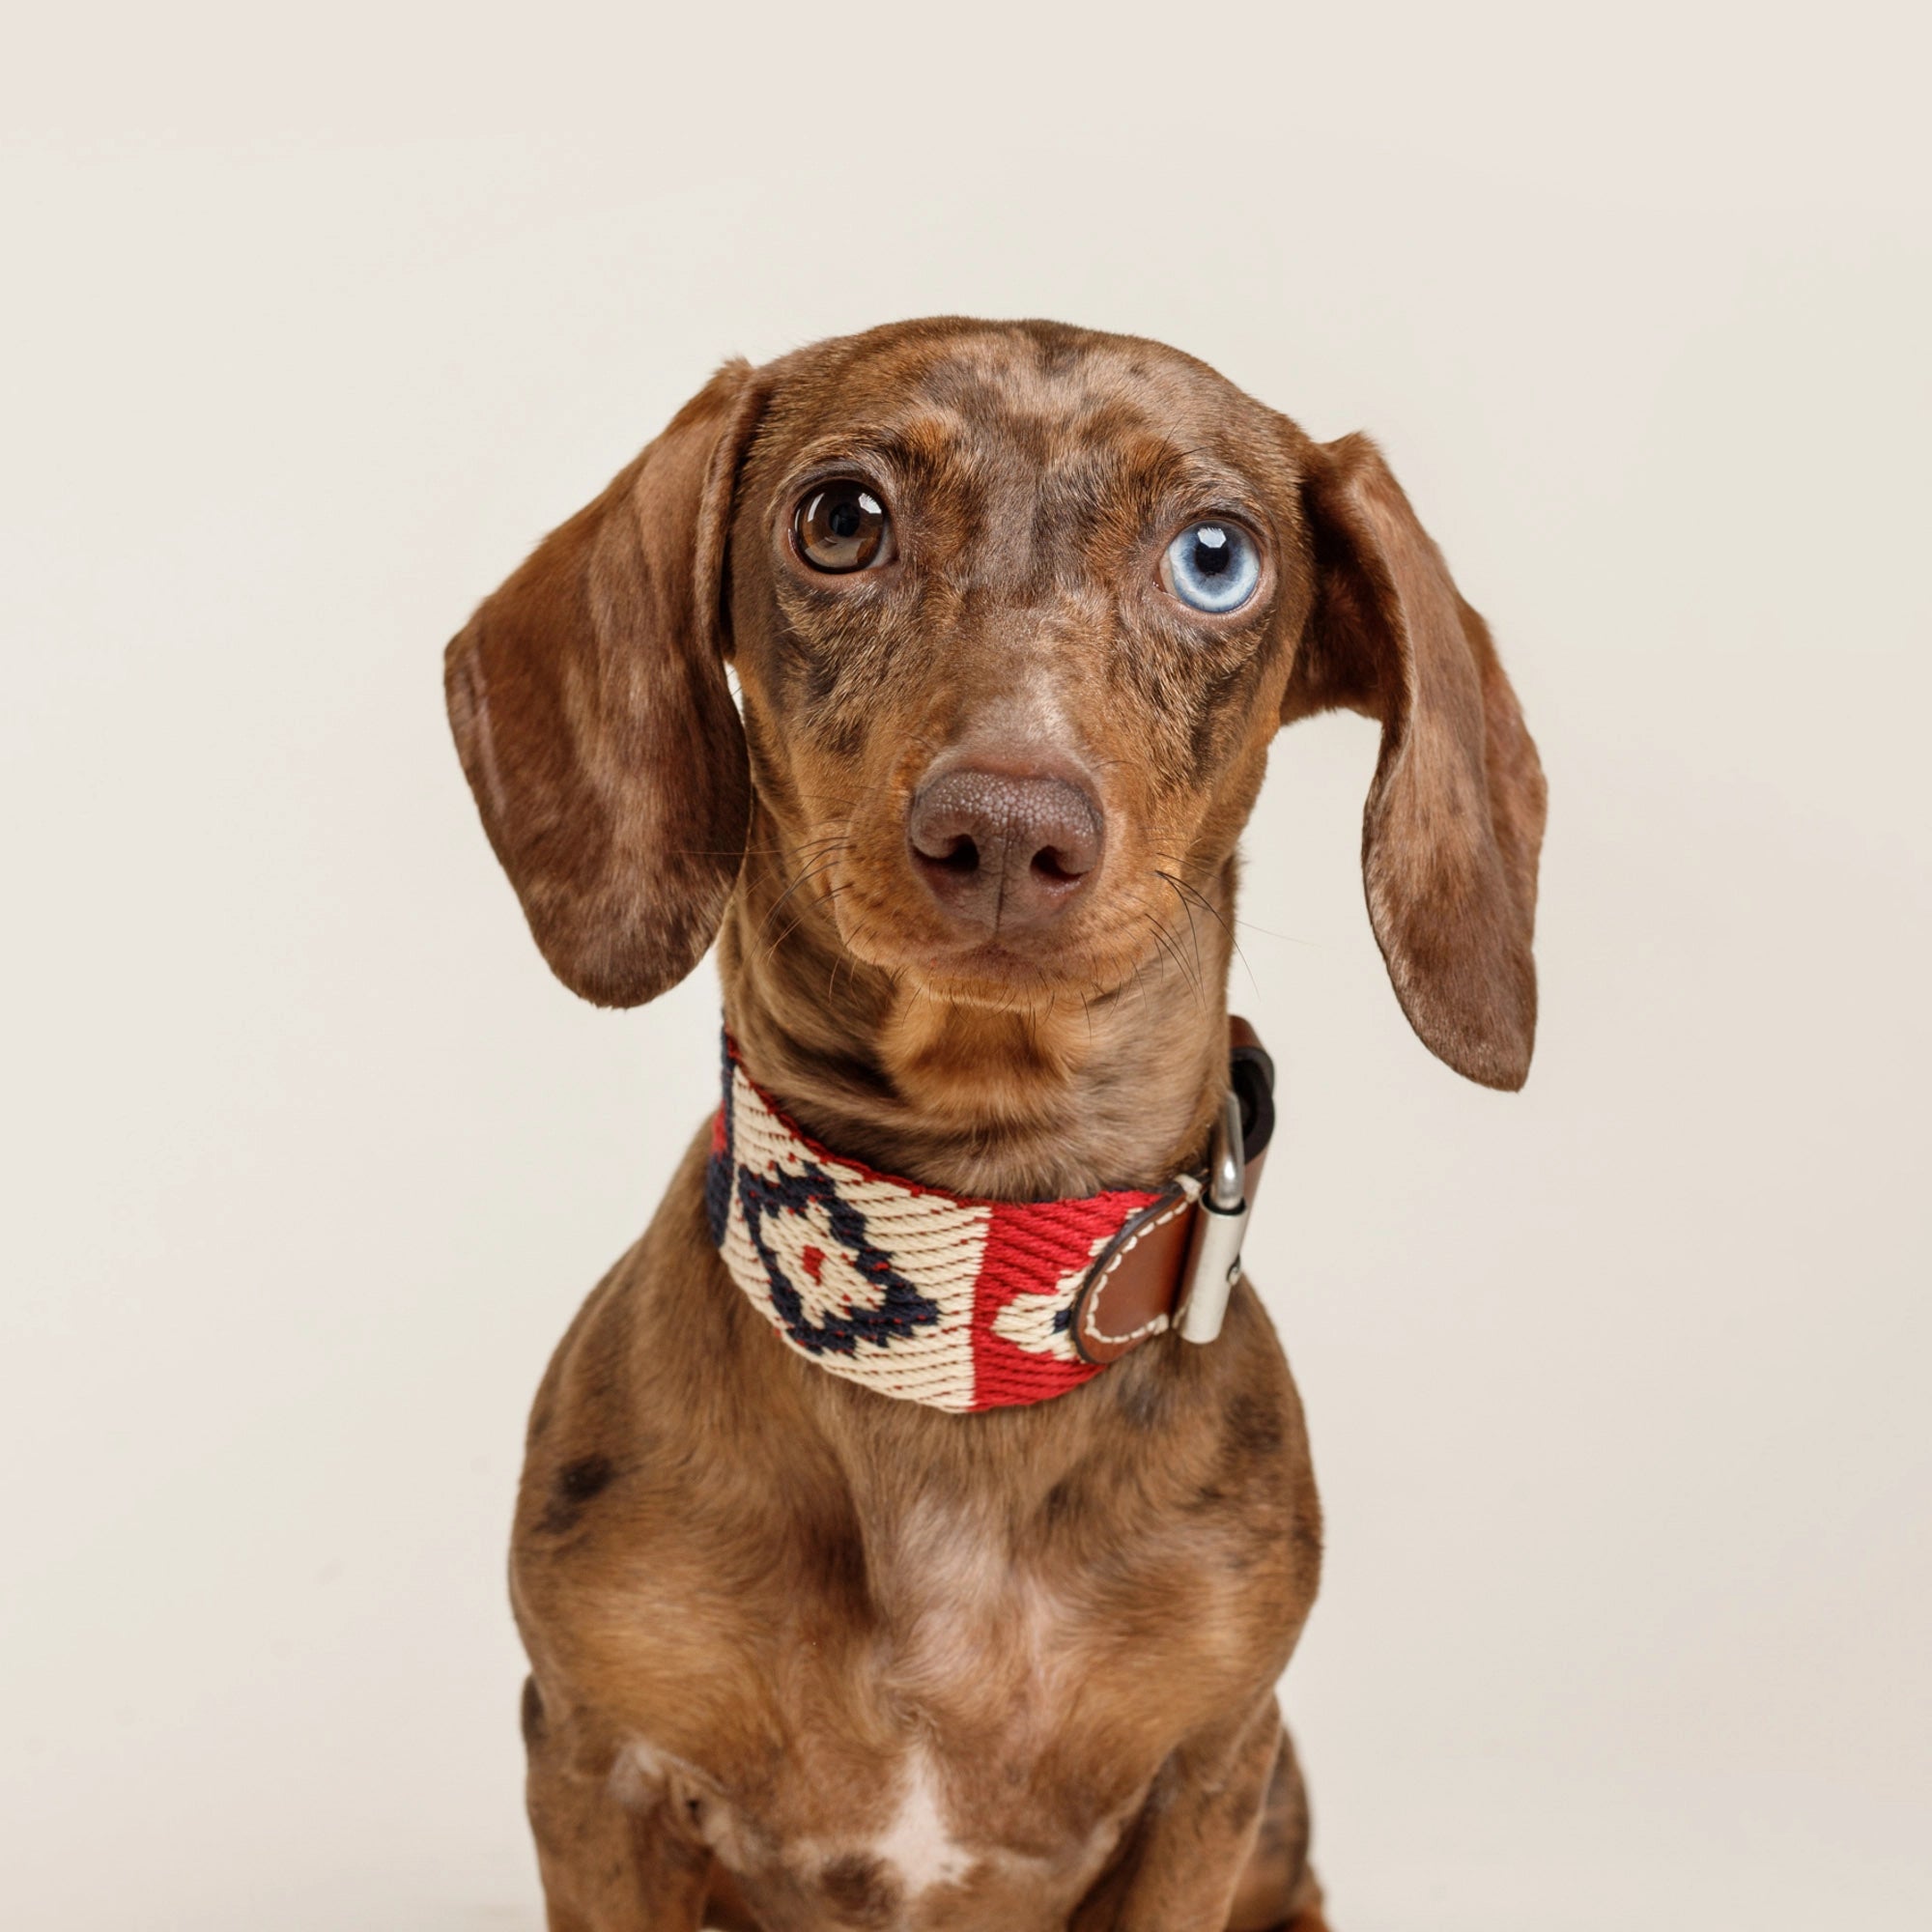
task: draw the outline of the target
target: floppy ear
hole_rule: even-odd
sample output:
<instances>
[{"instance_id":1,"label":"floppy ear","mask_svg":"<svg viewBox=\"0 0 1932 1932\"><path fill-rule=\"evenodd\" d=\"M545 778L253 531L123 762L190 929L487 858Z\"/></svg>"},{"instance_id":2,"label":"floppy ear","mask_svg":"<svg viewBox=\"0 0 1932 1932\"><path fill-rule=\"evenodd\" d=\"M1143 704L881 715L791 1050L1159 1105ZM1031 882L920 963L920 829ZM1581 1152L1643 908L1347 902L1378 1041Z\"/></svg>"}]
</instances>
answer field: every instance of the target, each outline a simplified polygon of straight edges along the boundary
<instances>
[{"instance_id":1,"label":"floppy ear","mask_svg":"<svg viewBox=\"0 0 1932 1932\"><path fill-rule=\"evenodd\" d=\"M1527 1076L1536 1026L1536 986L1532 934L1547 790L1537 754L1482 617L1462 599L1439 554L1373 442L1358 436L1308 448L1304 497L1316 554L1316 599L1284 702L1284 721L1340 704L1368 713L1382 723L1381 749L1364 815L1363 868L1371 920L1402 1007L1424 1043L1454 1069L1487 1086L1516 1090Z\"/></svg>"},{"instance_id":2,"label":"floppy ear","mask_svg":"<svg viewBox=\"0 0 1932 1932\"><path fill-rule=\"evenodd\" d=\"M734 477L762 408L765 390L748 363L727 363L599 498L549 536L446 648L445 692L456 745L493 846L518 894L539 949L564 984L598 1005L633 1006L659 996L691 972L714 937L742 862L751 798L746 743L724 676L722 577Z\"/></svg>"}]
</instances>

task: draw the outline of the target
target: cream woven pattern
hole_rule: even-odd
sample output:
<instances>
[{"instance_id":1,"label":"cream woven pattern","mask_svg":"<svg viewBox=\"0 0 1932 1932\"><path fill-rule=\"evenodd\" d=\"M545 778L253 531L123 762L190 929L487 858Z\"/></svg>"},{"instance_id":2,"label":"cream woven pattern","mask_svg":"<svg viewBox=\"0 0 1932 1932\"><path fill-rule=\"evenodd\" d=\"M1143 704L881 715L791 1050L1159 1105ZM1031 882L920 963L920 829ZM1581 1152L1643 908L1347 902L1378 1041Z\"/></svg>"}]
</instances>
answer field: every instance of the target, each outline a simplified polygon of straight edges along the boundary
<instances>
[{"instance_id":1,"label":"cream woven pattern","mask_svg":"<svg viewBox=\"0 0 1932 1932\"><path fill-rule=\"evenodd\" d=\"M1070 1333L1073 1304L1096 1256L1148 1196L1123 1190L1071 1203L1000 1204L967 1201L838 1159L807 1139L771 1104L733 1058L712 1180L719 1247L732 1279L791 1349L823 1369L884 1395L958 1412L1049 1398L1079 1385L1096 1371L1076 1354Z\"/></svg>"}]
</instances>

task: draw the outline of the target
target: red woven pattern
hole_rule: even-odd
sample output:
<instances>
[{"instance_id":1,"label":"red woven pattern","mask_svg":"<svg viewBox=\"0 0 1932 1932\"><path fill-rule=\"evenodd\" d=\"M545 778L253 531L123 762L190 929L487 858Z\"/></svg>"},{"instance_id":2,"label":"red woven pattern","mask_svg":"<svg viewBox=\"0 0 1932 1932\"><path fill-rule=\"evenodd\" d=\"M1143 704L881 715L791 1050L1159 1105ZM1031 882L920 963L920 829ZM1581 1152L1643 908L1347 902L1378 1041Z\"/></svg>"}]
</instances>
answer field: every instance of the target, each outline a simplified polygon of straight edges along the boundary
<instances>
[{"instance_id":1,"label":"red woven pattern","mask_svg":"<svg viewBox=\"0 0 1932 1932\"><path fill-rule=\"evenodd\" d=\"M1077 1356L1070 1334L1073 1304L1095 1259L1130 1218L1157 1198L1142 1190L1113 1190L1087 1198L1015 1204L958 1196L844 1160L803 1134L751 1080L733 1051L727 1052L725 1102L715 1124L707 1195L715 1236L733 1279L792 1349L828 1371L889 1396L961 1412L1045 1401L1082 1384L1099 1371Z\"/></svg>"}]
</instances>

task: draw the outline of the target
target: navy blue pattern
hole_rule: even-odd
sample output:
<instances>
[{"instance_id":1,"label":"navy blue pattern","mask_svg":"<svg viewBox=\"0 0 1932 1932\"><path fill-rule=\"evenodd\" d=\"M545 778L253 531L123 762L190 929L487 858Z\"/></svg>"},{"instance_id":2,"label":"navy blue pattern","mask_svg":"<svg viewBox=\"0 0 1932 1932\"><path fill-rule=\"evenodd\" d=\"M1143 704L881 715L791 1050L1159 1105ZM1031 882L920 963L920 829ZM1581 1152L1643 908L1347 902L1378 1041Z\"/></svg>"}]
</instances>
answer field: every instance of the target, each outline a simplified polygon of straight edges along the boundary
<instances>
[{"instance_id":1,"label":"navy blue pattern","mask_svg":"<svg viewBox=\"0 0 1932 1932\"><path fill-rule=\"evenodd\" d=\"M941 1319L941 1310L892 1266L890 1255L869 1240L865 1215L840 1195L835 1182L814 1163L807 1162L801 1174L755 1175L748 1166L738 1166L738 1192L750 1236L769 1280L773 1305L791 1339L810 1353L854 1354L861 1340L882 1349ZM880 1292L878 1306L830 1312L818 1325L809 1319L803 1297L764 1236L764 1218L781 1212L803 1216L815 1205L821 1208L834 1242L850 1257L858 1273Z\"/></svg>"}]
</instances>

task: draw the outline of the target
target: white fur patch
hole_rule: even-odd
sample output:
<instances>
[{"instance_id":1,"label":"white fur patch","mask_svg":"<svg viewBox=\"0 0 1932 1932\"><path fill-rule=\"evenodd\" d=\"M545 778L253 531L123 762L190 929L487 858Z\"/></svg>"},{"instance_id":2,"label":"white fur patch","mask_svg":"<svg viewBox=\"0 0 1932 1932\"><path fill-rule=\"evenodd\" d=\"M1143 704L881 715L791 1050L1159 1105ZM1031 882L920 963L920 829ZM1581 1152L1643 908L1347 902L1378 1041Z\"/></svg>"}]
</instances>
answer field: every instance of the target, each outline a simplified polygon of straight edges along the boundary
<instances>
[{"instance_id":1,"label":"white fur patch","mask_svg":"<svg viewBox=\"0 0 1932 1932\"><path fill-rule=\"evenodd\" d=\"M960 1882L979 1861L954 1840L941 1809L937 1785L924 1750L916 1748L909 1756L909 1770L896 1813L885 1833L870 1848L874 1856L892 1868L910 1898L928 1889Z\"/></svg>"}]
</instances>

